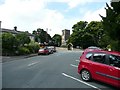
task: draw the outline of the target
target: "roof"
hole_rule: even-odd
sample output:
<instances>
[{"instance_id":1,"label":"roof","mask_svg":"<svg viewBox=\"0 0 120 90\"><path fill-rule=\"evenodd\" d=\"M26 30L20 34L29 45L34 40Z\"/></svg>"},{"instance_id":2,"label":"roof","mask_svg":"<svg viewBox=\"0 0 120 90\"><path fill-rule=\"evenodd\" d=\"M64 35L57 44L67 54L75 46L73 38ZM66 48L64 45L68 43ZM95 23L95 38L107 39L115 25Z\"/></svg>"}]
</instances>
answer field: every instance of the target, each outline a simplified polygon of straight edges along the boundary
<instances>
[{"instance_id":1,"label":"roof","mask_svg":"<svg viewBox=\"0 0 120 90\"><path fill-rule=\"evenodd\" d=\"M2 32L8 32L14 34L24 33L24 31L18 31L17 29L17 31L13 29L8 29L2 28ZM30 36L34 36L34 35L28 32L26 33Z\"/></svg>"},{"instance_id":2,"label":"roof","mask_svg":"<svg viewBox=\"0 0 120 90\"><path fill-rule=\"evenodd\" d=\"M111 51L101 50L95 49L97 50L91 50L93 51L89 50L84 52L101 52L111 54L120 56L120 52L116 51Z\"/></svg>"},{"instance_id":3,"label":"roof","mask_svg":"<svg viewBox=\"0 0 120 90\"><path fill-rule=\"evenodd\" d=\"M18 34L19 32L14 30L2 28L2 32L7 32L15 34Z\"/></svg>"}]
</instances>

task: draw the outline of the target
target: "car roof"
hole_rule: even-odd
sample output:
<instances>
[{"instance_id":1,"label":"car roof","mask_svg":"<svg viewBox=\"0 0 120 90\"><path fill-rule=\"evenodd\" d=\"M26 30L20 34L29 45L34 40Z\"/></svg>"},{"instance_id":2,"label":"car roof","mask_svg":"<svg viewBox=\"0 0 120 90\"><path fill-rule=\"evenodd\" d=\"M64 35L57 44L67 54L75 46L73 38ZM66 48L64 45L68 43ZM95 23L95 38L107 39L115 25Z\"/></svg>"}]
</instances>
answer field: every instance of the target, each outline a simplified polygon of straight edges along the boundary
<instances>
[{"instance_id":1,"label":"car roof","mask_svg":"<svg viewBox=\"0 0 120 90\"><path fill-rule=\"evenodd\" d=\"M112 51L100 50L91 50L93 51L88 51L89 52L96 52L100 53L100 52L109 54L116 55L120 56L120 52L116 51ZM87 51L86 51L86 52L87 52Z\"/></svg>"}]
</instances>

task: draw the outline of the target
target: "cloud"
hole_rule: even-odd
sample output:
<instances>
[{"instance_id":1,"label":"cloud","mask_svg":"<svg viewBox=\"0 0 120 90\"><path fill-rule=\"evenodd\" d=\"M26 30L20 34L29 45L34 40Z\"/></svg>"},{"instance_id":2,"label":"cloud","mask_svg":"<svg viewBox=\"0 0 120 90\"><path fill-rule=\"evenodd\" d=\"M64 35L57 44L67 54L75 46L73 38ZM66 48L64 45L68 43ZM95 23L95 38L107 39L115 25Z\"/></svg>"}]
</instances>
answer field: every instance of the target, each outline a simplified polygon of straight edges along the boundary
<instances>
[{"instance_id":1,"label":"cloud","mask_svg":"<svg viewBox=\"0 0 120 90\"><path fill-rule=\"evenodd\" d=\"M52 2L52 1L57 2L64 2L68 4L69 8L70 9L74 8L80 5L85 5L87 3L93 3L98 2L96 3L104 2L108 2L110 0L48 0Z\"/></svg>"},{"instance_id":2,"label":"cloud","mask_svg":"<svg viewBox=\"0 0 120 90\"><path fill-rule=\"evenodd\" d=\"M2 22L2 27L4 28L8 28L13 29L14 26L17 26L18 28L18 30L22 31L26 31L26 30L30 32L31 34L32 32L32 31L37 29L38 28L44 28L42 29L46 30L46 28L50 28L49 29L48 33L50 33L52 37L55 33L61 33L61 30L63 26L64 20L65 22L64 18L64 14L63 16L60 12L54 10L50 10L46 8L45 9L46 1L44 0L5 0L4 5L3 3L0 7L0 12L4 12L0 14L0 19ZM14 3L11 3L12 2Z\"/></svg>"},{"instance_id":3,"label":"cloud","mask_svg":"<svg viewBox=\"0 0 120 90\"><path fill-rule=\"evenodd\" d=\"M106 14L106 12L104 8L104 7L101 8L95 11L90 11L86 12L83 18L83 20L90 22L91 21L99 21L103 19L99 16L99 14L103 16L107 15Z\"/></svg>"},{"instance_id":4,"label":"cloud","mask_svg":"<svg viewBox=\"0 0 120 90\"><path fill-rule=\"evenodd\" d=\"M61 29L60 31L62 25L63 19L64 21L64 16L60 13L54 10L45 9L44 12L44 17L46 17L42 20L35 23L35 26L38 27L45 29L48 28L48 33L52 35L53 37L53 34L57 33L61 33ZM53 32L53 33L52 34L52 32Z\"/></svg>"},{"instance_id":5,"label":"cloud","mask_svg":"<svg viewBox=\"0 0 120 90\"><path fill-rule=\"evenodd\" d=\"M96 11L88 11L85 13L83 18L79 17L74 17L74 16L71 18L66 18L64 14L59 11L55 10L50 10L50 9L46 7L47 3L52 2L61 2L65 3L69 6L69 10L78 6L78 5L87 3L88 0L54 0L5 0L4 3L0 4L0 12L3 12L0 15L0 19L2 22L2 28L6 28L13 29L14 26L17 26L19 31L30 31L28 32L32 33L32 31L37 29L38 28L43 28L45 31L47 27L48 29L48 33L52 36L57 33L59 34L63 33L60 31L64 29L70 29L71 31L72 26L84 18L84 20L89 20L87 21L96 20L100 20L99 14L103 15L104 14L105 14L104 8L100 9L99 9Z\"/></svg>"},{"instance_id":6,"label":"cloud","mask_svg":"<svg viewBox=\"0 0 120 90\"><path fill-rule=\"evenodd\" d=\"M86 21L90 22L90 21L101 21L103 19L100 16L101 15L105 17L106 16L106 10L105 10L106 4L103 5L102 7L94 11L89 10L89 11L86 12L83 18L83 20L86 20ZM110 5L110 2L108 1L108 2L104 2L107 3L108 5ZM101 14L99 15L99 14Z\"/></svg>"},{"instance_id":7,"label":"cloud","mask_svg":"<svg viewBox=\"0 0 120 90\"><path fill-rule=\"evenodd\" d=\"M20 22L18 21L23 21L23 24L25 20L26 22L28 18L29 19L32 18L30 19L36 18L35 15L37 13L44 8L44 2L39 2L42 0L5 0L4 5L3 3L0 7L0 12L2 12L0 15L0 20L2 20L4 26L5 26L9 23L10 24L6 27L10 27L12 24L12 26L18 23Z\"/></svg>"}]
</instances>

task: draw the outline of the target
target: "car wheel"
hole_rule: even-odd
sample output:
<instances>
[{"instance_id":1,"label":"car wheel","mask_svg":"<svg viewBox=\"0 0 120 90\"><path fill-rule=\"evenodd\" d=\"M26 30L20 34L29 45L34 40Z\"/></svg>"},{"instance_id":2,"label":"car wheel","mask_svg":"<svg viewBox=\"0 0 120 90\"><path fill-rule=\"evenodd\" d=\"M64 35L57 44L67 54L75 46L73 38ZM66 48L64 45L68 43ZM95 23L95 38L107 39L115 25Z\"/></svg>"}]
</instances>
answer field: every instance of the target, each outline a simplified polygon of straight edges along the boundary
<instances>
[{"instance_id":1,"label":"car wheel","mask_svg":"<svg viewBox=\"0 0 120 90\"><path fill-rule=\"evenodd\" d=\"M91 75L89 71L87 70L82 70L81 72L81 76L82 80L86 81L90 81L91 79Z\"/></svg>"}]
</instances>

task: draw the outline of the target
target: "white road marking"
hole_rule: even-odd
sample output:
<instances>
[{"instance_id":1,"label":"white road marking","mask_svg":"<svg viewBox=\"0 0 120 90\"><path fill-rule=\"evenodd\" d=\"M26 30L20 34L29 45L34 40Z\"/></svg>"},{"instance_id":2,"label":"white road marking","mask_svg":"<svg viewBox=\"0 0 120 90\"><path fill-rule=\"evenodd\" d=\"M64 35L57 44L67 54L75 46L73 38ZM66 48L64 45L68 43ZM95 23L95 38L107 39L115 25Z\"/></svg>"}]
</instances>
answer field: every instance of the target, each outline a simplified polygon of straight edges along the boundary
<instances>
[{"instance_id":1,"label":"white road marking","mask_svg":"<svg viewBox=\"0 0 120 90\"><path fill-rule=\"evenodd\" d=\"M86 85L96 89L101 90L101 89L88 83L87 83L76 78L71 76L64 73L61 74L67 77L77 81L82 83Z\"/></svg>"},{"instance_id":2,"label":"white road marking","mask_svg":"<svg viewBox=\"0 0 120 90\"><path fill-rule=\"evenodd\" d=\"M77 65L69 64L74 67L79 67Z\"/></svg>"},{"instance_id":3,"label":"white road marking","mask_svg":"<svg viewBox=\"0 0 120 90\"><path fill-rule=\"evenodd\" d=\"M79 62L79 60L75 60L78 62Z\"/></svg>"},{"instance_id":4,"label":"white road marking","mask_svg":"<svg viewBox=\"0 0 120 90\"><path fill-rule=\"evenodd\" d=\"M39 62L35 62L33 63L27 65L30 66L31 66L38 63Z\"/></svg>"},{"instance_id":5,"label":"white road marking","mask_svg":"<svg viewBox=\"0 0 120 90\"><path fill-rule=\"evenodd\" d=\"M0 58L9 58L11 57L4 56L0 56Z\"/></svg>"}]
</instances>

